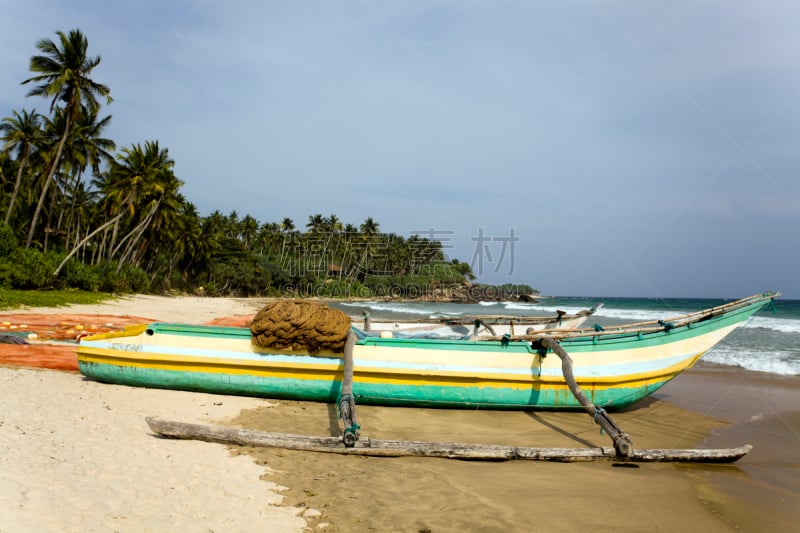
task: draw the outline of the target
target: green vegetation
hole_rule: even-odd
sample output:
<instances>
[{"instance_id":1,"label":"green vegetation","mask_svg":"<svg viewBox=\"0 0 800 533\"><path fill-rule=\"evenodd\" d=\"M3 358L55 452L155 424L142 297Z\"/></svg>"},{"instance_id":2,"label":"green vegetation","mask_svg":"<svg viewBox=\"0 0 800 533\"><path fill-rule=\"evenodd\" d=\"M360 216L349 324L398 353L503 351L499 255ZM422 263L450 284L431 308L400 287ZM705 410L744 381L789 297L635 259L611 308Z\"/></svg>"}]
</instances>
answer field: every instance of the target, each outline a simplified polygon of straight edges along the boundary
<instances>
[{"instance_id":1,"label":"green vegetation","mask_svg":"<svg viewBox=\"0 0 800 533\"><path fill-rule=\"evenodd\" d=\"M93 304L103 302L113 298L111 294L106 293L69 290L37 291L23 290L8 290L0 289L0 310L14 309L25 306L30 307L56 307L77 304Z\"/></svg>"},{"instance_id":2,"label":"green vegetation","mask_svg":"<svg viewBox=\"0 0 800 533\"><path fill-rule=\"evenodd\" d=\"M359 225L342 222L336 215L311 214L302 232L289 217L277 222L262 222L250 215L240 216L234 211L226 215L216 211L204 218L180 192L184 182L174 174L174 162L157 140L147 140L120 149L102 133L112 119L101 108L112 103L111 89L92 78L101 57L89 55L88 39L78 30L56 33L57 40L43 39L36 43L39 54L29 58L32 77L21 82L29 88L28 97L43 97L49 106L47 115L33 109L16 111L0 123L0 289L76 289L109 293L180 291L208 294L245 296L276 295L343 297L420 297L456 288L475 278L469 264L447 259L438 240L381 233L378 222L369 217Z\"/></svg>"}]
</instances>

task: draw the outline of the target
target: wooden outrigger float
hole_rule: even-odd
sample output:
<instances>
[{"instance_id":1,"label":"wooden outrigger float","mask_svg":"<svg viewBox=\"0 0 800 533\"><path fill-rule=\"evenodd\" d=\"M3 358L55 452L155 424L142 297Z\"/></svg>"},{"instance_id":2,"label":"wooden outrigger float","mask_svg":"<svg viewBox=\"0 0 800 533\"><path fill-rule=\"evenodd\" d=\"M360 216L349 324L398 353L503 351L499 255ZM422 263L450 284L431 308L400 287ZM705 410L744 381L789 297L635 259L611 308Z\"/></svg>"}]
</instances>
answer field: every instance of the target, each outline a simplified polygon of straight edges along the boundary
<instances>
[{"instance_id":1,"label":"wooden outrigger float","mask_svg":"<svg viewBox=\"0 0 800 533\"><path fill-rule=\"evenodd\" d=\"M345 323L340 353L328 353L312 338L306 349L295 342L294 337L309 339L300 329L282 324L267 333L241 328L152 324L82 339L78 350L80 371L92 379L132 385L337 403L345 427L342 437L329 438L270 435L282 446L306 446L298 449L328 448L346 453L389 455L402 448L420 455L455 456L480 455L472 445L453 445L454 453L435 443L362 440L355 415L356 402L375 405L499 409L585 410L611 438L615 460L734 461L749 451L748 446L726 450L634 450L629 436L614 422L607 411L624 408L651 394L694 363L709 349L780 294L769 292L671 319L611 327L574 330L545 330L528 335L453 339L401 339L367 335ZM613 457L605 448L587 450L489 447L487 458L522 458L552 460L596 459ZM293 302L282 302L289 305L280 314L296 318ZM317 326L300 317L304 331L317 331ZM279 339L276 345L257 344L256 339ZM153 429L159 432L168 428L156 425Z\"/></svg>"},{"instance_id":2,"label":"wooden outrigger float","mask_svg":"<svg viewBox=\"0 0 800 533\"><path fill-rule=\"evenodd\" d=\"M278 448L312 452L381 457L431 457L452 459L494 461L520 460L560 462L572 462L606 460L633 462L691 462L724 463L734 462L748 453L752 447L748 445L729 449L651 449L631 450L627 456L620 456L613 447L573 448L542 448L498 445L373 439L361 437L353 447L346 447L342 437L324 437L246 430L220 426L181 423L149 417L145 419L153 432L168 438L196 440L232 445Z\"/></svg>"}]
</instances>

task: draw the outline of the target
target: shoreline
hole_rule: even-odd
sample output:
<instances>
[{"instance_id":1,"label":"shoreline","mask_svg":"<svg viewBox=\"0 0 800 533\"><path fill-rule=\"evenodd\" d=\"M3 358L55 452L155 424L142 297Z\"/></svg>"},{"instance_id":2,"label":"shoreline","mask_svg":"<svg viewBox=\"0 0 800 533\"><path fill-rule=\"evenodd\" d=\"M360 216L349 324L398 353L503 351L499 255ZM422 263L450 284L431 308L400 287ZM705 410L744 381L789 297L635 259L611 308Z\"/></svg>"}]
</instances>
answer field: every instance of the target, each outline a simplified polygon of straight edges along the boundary
<instances>
[{"instance_id":1,"label":"shoreline","mask_svg":"<svg viewBox=\"0 0 800 533\"><path fill-rule=\"evenodd\" d=\"M733 465L642 464L637 468L615 468L611 462L561 464L519 461L483 463L421 458L360 458L163 439L150 435L144 416L257 429L325 435L339 426L328 405L126 387L92 382L73 372L31 369L0 364L0 450L0 532L35 530L80 531L95 528L123 531L178 529L189 531L273 529L283 531L317 530L330 532L370 529L382 531L482 529L491 530L573 529L598 526L632 532L645 529L727 531L790 530L800 517L800 377L774 375L700 363L637 405L612 415L639 448L724 447L755 444L752 452ZM358 406L362 435L383 438L568 447L611 444L585 413L458 411ZM199 324L223 318L253 314L270 299L133 296L102 304L9 310L0 315L146 318Z\"/></svg>"}]
</instances>

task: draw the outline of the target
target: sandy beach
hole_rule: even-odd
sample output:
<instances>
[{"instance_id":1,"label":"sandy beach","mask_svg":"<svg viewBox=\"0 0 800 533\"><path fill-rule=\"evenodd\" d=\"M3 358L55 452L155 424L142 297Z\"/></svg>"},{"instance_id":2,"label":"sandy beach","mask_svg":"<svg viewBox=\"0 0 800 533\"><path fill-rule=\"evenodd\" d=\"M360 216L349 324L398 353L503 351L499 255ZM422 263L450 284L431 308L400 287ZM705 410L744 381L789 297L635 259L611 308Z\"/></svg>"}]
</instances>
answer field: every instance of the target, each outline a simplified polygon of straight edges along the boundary
<instances>
[{"instance_id":1,"label":"sandy beach","mask_svg":"<svg viewBox=\"0 0 800 533\"><path fill-rule=\"evenodd\" d=\"M144 416L276 431L328 435L338 427L334 408L327 405L122 387L89 381L73 370L30 369L21 362L0 366L0 532L37 531L544 531L584 529L626 531L792 531L800 519L800 379L703 365L686 372L653 396L614 417L640 448L682 448L754 445L753 452L733 465L640 464L635 469L615 463L469 462L440 459L351 457L163 439L153 435L145 425ZM387 438L564 447L609 446L609 440L584 413L533 413L357 407L363 435ZM195 323L253 314L266 300L136 296L98 305L9 311L1 315L122 316Z\"/></svg>"}]
</instances>

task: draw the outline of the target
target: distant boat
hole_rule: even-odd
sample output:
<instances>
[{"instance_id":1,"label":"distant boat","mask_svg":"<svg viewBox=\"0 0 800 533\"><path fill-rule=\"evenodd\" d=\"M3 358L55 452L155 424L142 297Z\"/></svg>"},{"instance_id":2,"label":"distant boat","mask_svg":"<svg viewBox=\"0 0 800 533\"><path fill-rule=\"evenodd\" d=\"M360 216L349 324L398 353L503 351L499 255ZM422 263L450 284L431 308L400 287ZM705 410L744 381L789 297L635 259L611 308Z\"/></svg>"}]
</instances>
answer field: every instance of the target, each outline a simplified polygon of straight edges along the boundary
<instances>
[{"instance_id":1,"label":"distant boat","mask_svg":"<svg viewBox=\"0 0 800 533\"><path fill-rule=\"evenodd\" d=\"M352 317L353 323L362 323L364 331L379 332L391 332L392 336L405 337L424 334L443 337L458 335L463 336L486 336L509 335L513 336L529 334L530 332L548 329L577 329L604 304L598 303L594 307L571 314L559 310L552 316L479 315L453 318L439 318L399 320L372 319L366 311L360 320Z\"/></svg>"},{"instance_id":2,"label":"distant boat","mask_svg":"<svg viewBox=\"0 0 800 533\"><path fill-rule=\"evenodd\" d=\"M736 328L779 296L777 292L768 292L701 311L664 320L601 328L536 331L529 335L503 335L453 339L413 338L387 338L352 327L358 338L352 350L352 393L359 404L458 408L582 410L582 406L570 391L562 369L562 359L552 352L555 340L570 355L575 381L594 405L608 410L624 408L648 396L688 368ZM156 323L130 326L122 332L104 333L80 339L78 360L81 373L94 380L127 385L322 402L335 402L341 391L345 366L343 354L268 350L255 345L248 328Z\"/></svg>"}]
</instances>

